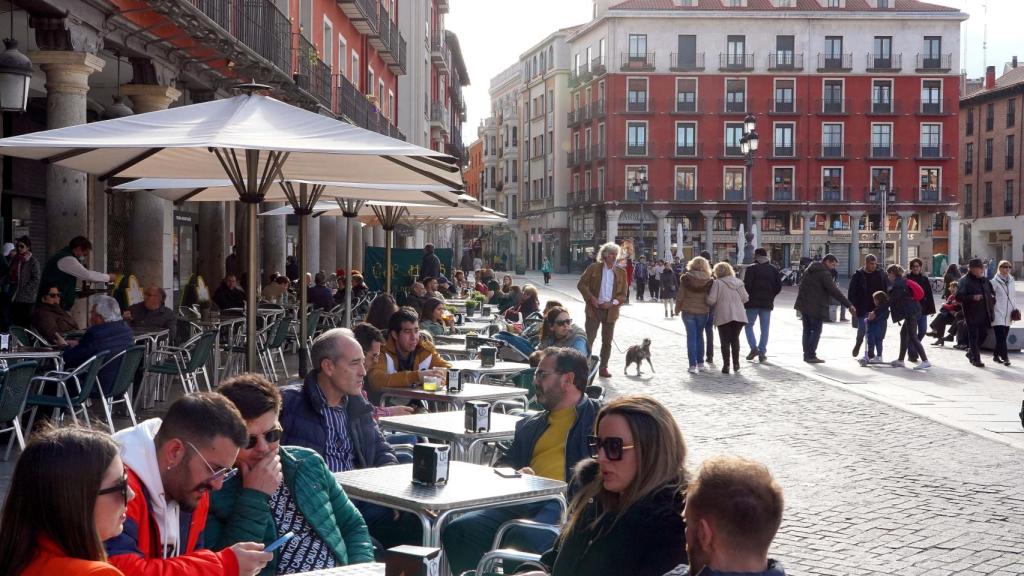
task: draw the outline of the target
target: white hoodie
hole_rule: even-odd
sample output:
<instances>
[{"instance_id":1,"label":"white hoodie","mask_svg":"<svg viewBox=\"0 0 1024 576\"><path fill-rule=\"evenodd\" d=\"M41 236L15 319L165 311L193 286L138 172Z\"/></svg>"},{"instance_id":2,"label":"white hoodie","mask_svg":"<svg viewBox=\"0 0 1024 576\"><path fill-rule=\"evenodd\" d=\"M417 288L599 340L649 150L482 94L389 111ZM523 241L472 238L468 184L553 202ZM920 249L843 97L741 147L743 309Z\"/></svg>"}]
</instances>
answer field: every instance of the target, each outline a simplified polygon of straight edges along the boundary
<instances>
[{"instance_id":1,"label":"white hoodie","mask_svg":"<svg viewBox=\"0 0 1024 576\"><path fill-rule=\"evenodd\" d=\"M160 418L152 418L141 423L135 427L129 428L116 433L113 438L120 445L122 461L139 477L150 496L149 505L149 512L158 527L165 558L176 556L180 553L180 508L177 502L167 502L158 464L154 439L162 423Z\"/></svg>"}]
</instances>

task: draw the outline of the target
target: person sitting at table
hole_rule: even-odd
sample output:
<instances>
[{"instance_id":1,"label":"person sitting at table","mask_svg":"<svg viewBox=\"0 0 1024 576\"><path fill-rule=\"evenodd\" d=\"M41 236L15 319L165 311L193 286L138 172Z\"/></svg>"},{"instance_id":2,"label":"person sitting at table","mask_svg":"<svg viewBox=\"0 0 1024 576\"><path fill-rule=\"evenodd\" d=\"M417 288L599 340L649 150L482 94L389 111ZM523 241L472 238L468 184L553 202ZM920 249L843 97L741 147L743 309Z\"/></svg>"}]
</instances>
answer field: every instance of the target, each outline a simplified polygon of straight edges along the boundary
<instances>
[{"instance_id":1,"label":"person sitting at table","mask_svg":"<svg viewBox=\"0 0 1024 576\"><path fill-rule=\"evenodd\" d=\"M364 368L367 375L372 369L374 364L380 356L382 348L386 340L382 332L370 324L363 322L353 327L353 334L363 350L364 358ZM380 406L374 405L373 420L378 421L380 417L409 415L415 412L414 406L404 405ZM391 445L415 444L420 440L412 434L391 433L385 435L385 440ZM395 453L400 463L412 463L411 455L404 453ZM363 398L368 400L367 391L368 382L364 375L362 394Z\"/></svg>"},{"instance_id":2,"label":"person sitting at table","mask_svg":"<svg viewBox=\"0 0 1024 576\"><path fill-rule=\"evenodd\" d=\"M126 467L128 486L138 497L129 503L123 533L104 542L110 562L128 576L177 575L181 576L255 574L274 558L272 554L263 552L264 543L243 542L217 552L208 549L204 534L208 518L210 493L215 492L237 472L232 467L240 448L248 443L247 429L238 409L225 397L217 393L204 392L183 396L170 405L163 419L153 418L114 434Z\"/></svg>"},{"instance_id":3,"label":"person sitting at table","mask_svg":"<svg viewBox=\"0 0 1024 576\"><path fill-rule=\"evenodd\" d=\"M490 302L498 307L498 311L503 314L508 310L518 305L521 297L521 287L517 285L511 285L505 292L505 287L495 291Z\"/></svg>"},{"instance_id":4,"label":"person sitting at table","mask_svg":"<svg viewBox=\"0 0 1024 576\"><path fill-rule=\"evenodd\" d=\"M314 367L301 383L281 388L282 404L280 420L283 429L282 444L304 447L319 452L332 472L388 466L398 464L394 449L385 440L373 417L373 406L362 396L363 380L366 374L362 348L349 329L337 328L326 331L315 340L310 352ZM393 510L365 503L357 503L371 534L387 547L416 541L418 531L409 515L395 515Z\"/></svg>"},{"instance_id":5,"label":"person sitting at table","mask_svg":"<svg viewBox=\"0 0 1024 576\"><path fill-rule=\"evenodd\" d=\"M585 330L572 322L569 312L564 307L556 306L548 310L541 325L540 340L537 349L541 350L551 347L559 347L575 349L585 356L589 355Z\"/></svg>"},{"instance_id":6,"label":"person sitting at table","mask_svg":"<svg viewBox=\"0 0 1024 576\"><path fill-rule=\"evenodd\" d=\"M388 323L387 341L380 357L374 366L369 376L370 390L378 394L389 388L409 388L422 385L424 376L434 376L443 379L450 364L439 355L432 345L422 342L419 337L419 318L415 312L403 307L393 314Z\"/></svg>"},{"instance_id":7,"label":"person sitting at table","mask_svg":"<svg viewBox=\"0 0 1024 576\"><path fill-rule=\"evenodd\" d=\"M287 292L289 282L287 278L275 272L271 274L269 283L261 289L261 299L266 302L273 303L281 303L282 298Z\"/></svg>"},{"instance_id":8,"label":"person sitting at table","mask_svg":"<svg viewBox=\"0 0 1024 576\"><path fill-rule=\"evenodd\" d=\"M450 333L453 320L450 316L447 322L444 318L444 314L446 310L444 302L436 298L428 298L423 305L420 326L421 330L425 330L434 336L440 336Z\"/></svg>"},{"instance_id":9,"label":"person sitting at table","mask_svg":"<svg viewBox=\"0 0 1024 576\"><path fill-rule=\"evenodd\" d=\"M388 293L381 293L374 298L370 305L366 315L364 321L383 331L387 330L388 323L391 317L399 308L394 297Z\"/></svg>"},{"instance_id":10,"label":"person sitting at table","mask_svg":"<svg viewBox=\"0 0 1024 576\"><path fill-rule=\"evenodd\" d=\"M550 347L539 353L541 360L534 377L537 401L545 410L517 422L513 441L509 449L496 462L496 467L510 467L524 473L567 482L571 480L573 468L588 457L588 435L592 434L600 403L583 394L587 384L588 366L586 357L574 349ZM554 501L501 507L468 513L451 522L442 533L444 550L454 575L475 568L483 554L490 550L498 528L508 520L525 518L548 524L557 524L560 519L560 507ZM551 546L551 538L534 531L520 533L512 530L505 547L535 551L542 551Z\"/></svg>"},{"instance_id":11,"label":"person sitting at table","mask_svg":"<svg viewBox=\"0 0 1024 576\"><path fill-rule=\"evenodd\" d=\"M539 296L536 287L531 284L527 284L522 288L518 302L504 312L505 320L514 321L520 321L524 320L534 313L540 311Z\"/></svg>"},{"instance_id":12,"label":"person sitting at table","mask_svg":"<svg viewBox=\"0 0 1024 576\"><path fill-rule=\"evenodd\" d=\"M90 326L79 341L68 341L69 346L62 353L65 369L71 370L101 351L108 351L107 360L134 345L134 335L130 327L122 318L120 307L116 299L105 295L93 296L93 302L89 315ZM120 365L120 359L107 364L97 375L104 393L108 393L113 383Z\"/></svg>"},{"instance_id":13,"label":"person sitting at table","mask_svg":"<svg viewBox=\"0 0 1024 576\"><path fill-rule=\"evenodd\" d=\"M433 297L443 301L447 298L445 296L440 290L440 283L438 277L426 277L422 281L425 291L425 297L429 298Z\"/></svg>"},{"instance_id":14,"label":"person sitting at table","mask_svg":"<svg viewBox=\"0 0 1024 576\"><path fill-rule=\"evenodd\" d=\"M245 421L249 442L240 450L234 464L241 473L225 481L222 487L211 495L210 510L205 537L216 551L240 542L272 542L290 531L296 535L275 553L274 559L259 573L264 576L316 570L374 561L373 545L361 514L334 479L324 460L316 451L296 446L281 446L282 431L279 421L281 397L277 387L261 375L249 373L232 377L218 387L217 391L233 403Z\"/></svg>"},{"instance_id":15,"label":"person sitting at table","mask_svg":"<svg viewBox=\"0 0 1024 576\"><path fill-rule=\"evenodd\" d=\"M162 287L153 285L146 288L143 294L144 298L142 302L131 305L123 315L124 319L129 323L132 328L137 328L159 330L168 330L169 337L168 341L172 343L176 342L177 317L171 309L165 306L166 300L166 292Z\"/></svg>"},{"instance_id":16,"label":"person sitting at table","mask_svg":"<svg viewBox=\"0 0 1024 576\"><path fill-rule=\"evenodd\" d=\"M236 276L232 274L228 274L223 280L216 290L213 296L213 300L217 307L222 311L230 309L241 309L245 308L246 296L244 289L240 287Z\"/></svg>"},{"instance_id":17,"label":"person sitting at table","mask_svg":"<svg viewBox=\"0 0 1024 576\"><path fill-rule=\"evenodd\" d=\"M684 541L686 526L683 518L684 498L688 477L685 466L686 448L682 434L669 411L653 398L642 396L623 396L609 402L598 413L594 435L589 438L590 458L577 465L575 481L580 487L571 498L567 520L553 548L542 556L541 563L549 568L544 572L528 572L528 576L572 576L585 574L589 576L661 576L687 561L686 549L679 543Z\"/></svg>"},{"instance_id":18,"label":"person sitting at table","mask_svg":"<svg viewBox=\"0 0 1024 576\"><path fill-rule=\"evenodd\" d=\"M315 276L314 285L307 290L307 300L315 309L330 310L335 306L333 294L330 288L326 286L326 274L322 271L318 271Z\"/></svg>"},{"instance_id":19,"label":"person sitting at table","mask_svg":"<svg viewBox=\"0 0 1024 576\"><path fill-rule=\"evenodd\" d=\"M63 339L63 334L81 329L69 312L60 306L61 293L56 285L51 285L41 292L40 300L32 311L32 326L47 342L60 346L64 346L68 343Z\"/></svg>"},{"instance_id":20,"label":"person sitting at table","mask_svg":"<svg viewBox=\"0 0 1024 576\"><path fill-rule=\"evenodd\" d=\"M421 309L427 298L431 296L427 291L423 283L415 281L411 285L410 291L407 295L403 305L408 306L416 310Z\"/></svg>"},{"instance_id":21,"label":"person sitting at table","mask_svg":"<svg viewBox=\"0 0 1024 576\"><path fill-rule=\"evenodd\" d=\"M47 430L33 435L15 466L0 524L0 574L12 576L123 576L122 572L108 564L102 541L122 533L126 507L136 495L127 485L124 466L118 453L118 446L106 433L74 427Z\"/></svg>"}]
</instances>

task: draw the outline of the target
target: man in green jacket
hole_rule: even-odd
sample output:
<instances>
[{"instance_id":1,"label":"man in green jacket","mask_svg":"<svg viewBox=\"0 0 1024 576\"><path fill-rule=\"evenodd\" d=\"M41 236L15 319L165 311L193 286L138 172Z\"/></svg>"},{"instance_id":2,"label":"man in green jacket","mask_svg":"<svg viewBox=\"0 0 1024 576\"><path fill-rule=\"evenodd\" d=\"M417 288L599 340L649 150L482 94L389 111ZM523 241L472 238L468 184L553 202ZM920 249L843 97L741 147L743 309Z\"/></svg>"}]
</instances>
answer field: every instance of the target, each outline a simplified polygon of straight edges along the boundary
<instances>
[{"instance_id":1,"label":"man in green jacket","mask_svg":"<svg viewBox=\"0 0 1024 576\"><path fill-rule=\"evenodd\" d=\"M309 571L374 561L373 545L362 516L334 479L324 460L314 451L299 447L281 447L280 440L283 432L278 421L281 399L276 387L261 375L243 374L225 381L217 390L236 405L245 420L249 436L248 444L240 450L236 463L240 474L225 482L221 490L212 493L210 513L205 532L206 541L216 550L244 541L262 542L268 545L291 530L296 535L274 553L274 558L260 574L265 576Z\"/></svg>"}]
</instances>

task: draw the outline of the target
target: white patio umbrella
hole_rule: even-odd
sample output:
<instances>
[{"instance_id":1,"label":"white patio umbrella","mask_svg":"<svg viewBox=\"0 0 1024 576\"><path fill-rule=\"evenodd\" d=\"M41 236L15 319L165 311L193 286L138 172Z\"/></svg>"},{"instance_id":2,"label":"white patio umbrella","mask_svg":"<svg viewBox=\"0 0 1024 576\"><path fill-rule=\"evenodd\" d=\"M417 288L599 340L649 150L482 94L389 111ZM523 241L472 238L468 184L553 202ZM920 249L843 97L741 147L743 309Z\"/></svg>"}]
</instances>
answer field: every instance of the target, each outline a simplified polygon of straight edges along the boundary
<instances>
[{"instance_id":1,"label":"white patio umbrella","mask_svg":"<svg viewBox=\"0 0 1024 576\"><path fill-rule=\"evenodd\" d=\"M247 93L235 97L110 120L0 139L0 155L34 159L99 176L101 182L111 178L175 178L186 172L193 178L231 180L239 200L249 206L247 217L248 276L247 293L247 363L250 370L256 369L255 326L257 284L255 254L257 204L264 200L273 183L285 177L311 182L388 183L410 187L439 184L462 190L461 170L453 157L383 136L255 93L270 87L248 83L237 88Z\"/></svg>"}]
</instances>

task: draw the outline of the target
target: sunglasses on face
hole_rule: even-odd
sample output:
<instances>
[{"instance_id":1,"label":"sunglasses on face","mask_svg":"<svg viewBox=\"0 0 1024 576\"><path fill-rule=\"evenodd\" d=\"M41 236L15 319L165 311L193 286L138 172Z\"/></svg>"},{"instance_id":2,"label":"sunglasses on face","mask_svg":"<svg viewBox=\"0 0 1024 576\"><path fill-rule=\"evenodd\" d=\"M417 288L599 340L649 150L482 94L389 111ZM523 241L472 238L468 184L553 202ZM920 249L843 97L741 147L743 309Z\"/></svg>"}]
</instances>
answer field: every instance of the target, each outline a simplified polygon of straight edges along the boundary
<instances>
[{"instance_id":1,"label":"sunglasses on face","mask_svg":"<svg viewBox=\"0 0 1024 576\"><path fill-rule=\"evenodd\" d=\"M185 443L195 452L210 471L211 476L200 484L212 489L215 482L225 482L236 475L238 470L234 468L223 467L216 469L210 464L198 449L190 441Z\"/></svg>"},{"instance_id":2,"label":"sunglasses on face","mask_svg":"<svg viewBox=\"0 0 1024 576\"><path fill-rule=\"evenodd\" d=\"M48 297L53 297L58 298L60 297L60 293L59 293L50 292L45 295Z\"/></svg>"},{"instance_id":3,"label":"sunglasses on face","mask_svg":"<svg viewBox=\"0 0 1024 576\"><path fill-rule=\"evenodd\" d=\"M246 449L254 449L258 443L259 436L263 437L267 444L273 444L279 441L283 435L283 429L279 427L275 427L269 430L268 430L260 435L249 435Z\"/></svg>"},{"instance_id":4,"label":"sunglasses on face","mask_svg":"<svg viewBox=\"0 0 1024 576\"><path fill-rule=\"evenodd\" d=\"M570 317L569 319L559 320L554 321L554 325L559 326L567 326L571 325L572 321Z\"/></svg>"},{"instance_id":5,"label":"sunglasses on face","mask_svg":"<svg viewBox=\"0 0 1024 576\"><path fill-rule=\"evenodd\" d=\"M611 437L601 438L597 436L588 436L587 438L590 457L596 459L599 455L599 451L603 449L607 459L611 461L618 461L622 459L624 450L633 449L635 445L623 445L623 438L615 437Z\"/></svg>"},{"instance_id":6,"label":"sunglasses on face","mask_svg":"<svg viewBox=\"0 0 1024 576\"><path fill-rule=\"evenodd\" d=\"M128 478L126 473L124 473L121 480L116 484L110 487L98 491L97 496L119 493L125 502L128 503Z\"/></svg>"}]
</instances>

